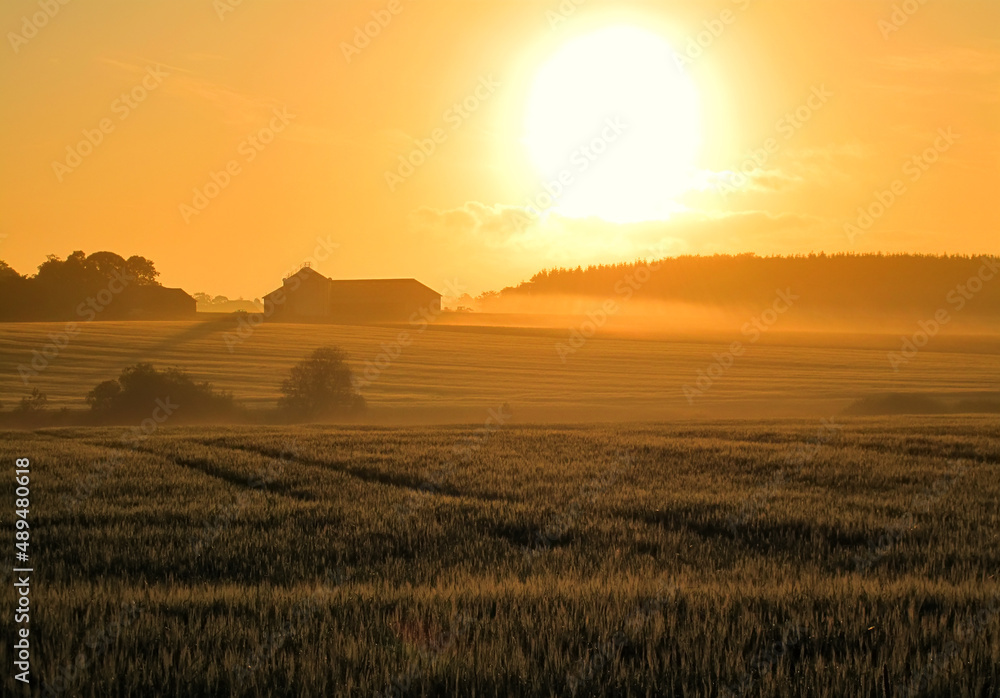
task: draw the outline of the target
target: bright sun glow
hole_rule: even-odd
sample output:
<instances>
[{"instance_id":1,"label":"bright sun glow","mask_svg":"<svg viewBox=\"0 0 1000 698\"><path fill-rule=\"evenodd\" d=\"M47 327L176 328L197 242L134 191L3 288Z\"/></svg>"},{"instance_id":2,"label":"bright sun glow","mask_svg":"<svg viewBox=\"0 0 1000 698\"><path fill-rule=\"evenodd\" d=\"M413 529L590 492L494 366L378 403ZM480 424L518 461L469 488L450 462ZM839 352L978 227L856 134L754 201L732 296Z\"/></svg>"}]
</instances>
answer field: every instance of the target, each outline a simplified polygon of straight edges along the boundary
<instances>
[{"instance_id":1,"label":"bright sun glow","mask_svg":"<svg viewBox=\"0 0 1000 698\"><path fill-rule=\"evenodd\" d=\"M691 80L681 72L665 39L640 28L622 26L606 28L571 41L555 54L538 73L527 104L525 143L545 185L540 191L555 191L553 210L565 216L582 217L593 216L619 223L664 219L679 208L672 198L688 186L700 146L700 114L697 93ZM540 209L547 201L543 194Z\"/></svg>"}]
</instances>

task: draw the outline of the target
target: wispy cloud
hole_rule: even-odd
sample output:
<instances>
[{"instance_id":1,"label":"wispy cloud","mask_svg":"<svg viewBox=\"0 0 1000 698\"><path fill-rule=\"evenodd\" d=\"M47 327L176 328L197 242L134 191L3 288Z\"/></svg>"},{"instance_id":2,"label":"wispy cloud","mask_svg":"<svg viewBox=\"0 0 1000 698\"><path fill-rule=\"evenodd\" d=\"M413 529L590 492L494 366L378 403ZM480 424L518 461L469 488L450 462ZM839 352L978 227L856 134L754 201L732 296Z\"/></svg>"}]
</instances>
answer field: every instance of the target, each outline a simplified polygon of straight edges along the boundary
<instances>
[{"instance_id":1,"label":"wispy cloud","mask_svg":"<svg viewBox=\"0 0 1000 698\"><path fill-rule=\"evenodd\" d=\"M793 213L774 213L757 210L730 212L690 211L678 214L669 220L626 224L615 224L595 218L581 219L552 215L539 218L533 217L522 207L468 202L461 207L445 210L423 207L413 213L410 220L412 232L468 248L514 251L528 250L543 256L547 263L558 262L585 263L609 254L615 258L633 258L667 253L679 253L737 247L741 249L769 248L780 241L801 240L803 233L833 226L817 217Z\"/></svg>"}]
</instances>

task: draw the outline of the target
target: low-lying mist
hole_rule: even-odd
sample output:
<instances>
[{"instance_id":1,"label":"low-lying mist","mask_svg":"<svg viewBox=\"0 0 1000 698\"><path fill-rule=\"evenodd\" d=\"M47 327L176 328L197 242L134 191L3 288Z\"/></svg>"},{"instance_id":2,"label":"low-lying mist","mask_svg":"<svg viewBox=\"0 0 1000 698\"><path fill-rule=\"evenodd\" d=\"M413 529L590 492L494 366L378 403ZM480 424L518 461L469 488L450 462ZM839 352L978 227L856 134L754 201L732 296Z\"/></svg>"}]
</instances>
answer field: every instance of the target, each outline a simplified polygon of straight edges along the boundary
<instances>
[{"instance_id":1,"label":"low-lying mist","mask_svg":"<svg viewBox=\"0 0 1000 698\"><path fill-rule=\"evenodd\" d=\"M915 336L918 343L924 334L933 337L977 336L982 339L1000 336L1000 329L995 318L971 308L956 309L947 305L891 311L862 307L838 307L817 305L788 289L776 289L773 298L760 303L694 303L619 296L600 297L582 294L506 295L482 305L482 312L456 312L443 314L438 324L576 330L591 336L673 338L731 336L735 340L763 340L770 336L782 336L792 333L836 335L872 335Z\"/></svg>"}]
</instances>

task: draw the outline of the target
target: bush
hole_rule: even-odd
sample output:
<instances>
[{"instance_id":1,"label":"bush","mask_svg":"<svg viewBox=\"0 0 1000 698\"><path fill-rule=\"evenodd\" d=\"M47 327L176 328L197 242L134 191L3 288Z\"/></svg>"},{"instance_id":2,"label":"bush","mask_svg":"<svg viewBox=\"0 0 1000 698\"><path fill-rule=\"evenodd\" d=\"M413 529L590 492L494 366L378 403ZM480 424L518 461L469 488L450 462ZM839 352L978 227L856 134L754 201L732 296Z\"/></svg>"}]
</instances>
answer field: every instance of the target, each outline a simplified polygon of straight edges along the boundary
<instances>
[{"instance_id":1,"label":"bush","mask_svg":"<svg viewBox=\"0 0 1000 698\"><path fill-rule=\"evenodd\" d=\"M158 370L150 363L138 363L123 370L117 380L104 381L89 392L86 399L92 411L101 416L139 420L149 417L158 407L164 418L173 416L175 409L185 420L232 415L235 411L235 404L230 394L215 391L209 382L196 383L189 375L177 368Z\"/></svg>"},{"instance_id":2,"label":"bush","mask_svg":"<svg viewBox=\"0 0 1000 698\"><path fill-rule=\"evenodd\" d=\"M365 400L355 388L350 367L346 364L346 355L337 347L329 346L316 349L309 357L292 368L287 379L282 382L283 397L279 402L279 409L296 418L319 418L343 415L363 411L366 406Z\"/></svg>"},{"instance_id":3,"label":"bush","mask_svg":"<svg viewBox=\"0 0 1000 698\"><path fill-rule=\"evenodd\" d=\"M30 413L42 411L46 408L47 402L47 394L40 392L38 388L34 388L30 396L22 397L16 409L18 411L24 413Z\"/></svg>"}]
</instances>

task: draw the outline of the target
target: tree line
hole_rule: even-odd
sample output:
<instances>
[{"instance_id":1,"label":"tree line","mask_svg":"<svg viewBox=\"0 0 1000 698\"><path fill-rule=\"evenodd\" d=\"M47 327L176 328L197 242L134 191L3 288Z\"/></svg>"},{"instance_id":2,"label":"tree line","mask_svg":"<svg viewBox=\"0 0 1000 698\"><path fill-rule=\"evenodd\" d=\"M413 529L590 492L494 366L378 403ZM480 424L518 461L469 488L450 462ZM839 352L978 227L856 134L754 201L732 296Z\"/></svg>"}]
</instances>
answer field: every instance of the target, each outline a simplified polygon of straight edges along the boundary
<instances>
[{"instance_id":1,"label":"tree line","mask_svg":"<svg viewBox=\"0 0 1000 698\"><path fill-rule=\"evenodd\" d=\"M85 319L107 308L109 318L116 315L112 300L126 289L141 286L160 286L154 263L147 258L136 255L126 258L112 252L102 251L88 255L81 251L75 251L65 259L50 254L34 275L22 275L0 259L0 320L25 320L34 321L71 319L76 318Z\"/></svg>"},{"instance_id":2,"label":"tree line","mask_svg":"<svg viewBox=\"0 0 1000 698\"><path fill-rule=\"evenodd\" d=\"M776 288L790 287L814 308L862 309L887 312L920 310L941 306L951 296L977 301L968 305L988 314L1000 314L1000 279L992 283L993 276L1000 276L1000 258L991 256L890 254L818 254L763 257L753 254L673 257L657 260L542 270L523 283L480 297L485 302L510 297L557 294L613 297L624 282L633 289L635 298L720 305L759 304L773 297Z\"/></svg>"}]
</instances>

